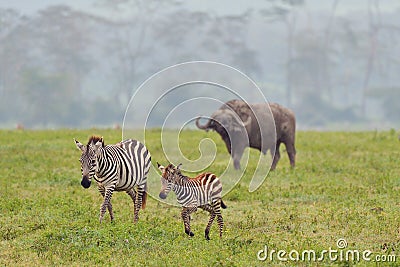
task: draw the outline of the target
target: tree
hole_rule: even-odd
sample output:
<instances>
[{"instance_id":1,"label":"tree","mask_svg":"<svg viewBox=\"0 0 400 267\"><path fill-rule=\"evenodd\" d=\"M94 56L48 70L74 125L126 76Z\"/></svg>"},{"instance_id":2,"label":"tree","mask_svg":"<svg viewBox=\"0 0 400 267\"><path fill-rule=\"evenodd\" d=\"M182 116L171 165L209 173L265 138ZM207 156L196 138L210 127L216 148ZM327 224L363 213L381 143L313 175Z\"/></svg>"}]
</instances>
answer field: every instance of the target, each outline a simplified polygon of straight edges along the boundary
<instances>
[{"instance_id":1,"label":"tree","mask_svg":"<svg viewBox=\"0 0 400 267\"><path fill-rule=\"evenodd\" d=\"M333 0L333 2L330 15L325 29L325 32L323 40L323 51L325 51L325 53L323 53L322 64L322 68L324 72L325 82L325 87L328 94L329 101L332 102L333 100L332 84L330 67L331 63L329 56L330 56L330 52L332 39L332 34L336 10L340 0Z\"/></svg>"},{"instance_id":2,"label":"tree","mask_svg":"<svg viewBox=\"0 0 400 267\"><path fill-rule=\"evenodd\" d=\"M26 32L23 27L27 20L27 17L23 16L15 10L9 9L0 9L0 91L0 120L4 123L8 123L13 120L15 120L20 116L21 104L17 101L14 100L17 99L18 93L16 89L16 85L19 77L19 73L28 60L28 51L24 44L30 40L26 38ZM10 107L9 103L16 103Z\"/></svg>"},{"instance_id":3,"label":"tree","mask_svg":"<svg viewBox=\"0 0 400 267\"><path fill-rule=\"evenodd\" d=\"M399 124L400 105L398 105L398 99L400 99L400 87L378 87L376 88L370 88L366 93L366 97L374 99L378 99L381 103L382 111L385 122L389 121L390 122Z\"/></svg>"},{"instance_id":4,"label":"tree","mask_svg":"<svg viewBox=\"0 0 400 267\"><path fill-rule=\"evenodd\" d=\"M111 14L115 14L120 18L112 22L113 26L113 33L108 38L108 44L105 48L108 61L112 71L111 75L116 79L116 83L114 92L113 99L121 105L121 112L128 102L132 94L132 90L140 84L149 73L145 71L154 66L148 62L153 63L154 48L159 43L158 36L155 42L152 38L152 27L157 24L157 20L172 8L175 8L180 5L180 1L171 0L162 2L154 0L147 1L141 0L121 0L117 2L110 0L99 0L99 4L109 10ZM124 10L131 10L127 16L118 16Z\"/></svg>"},{"instance_id":5,"label":"tree","mask_svg":"<svg viewBox=\"0 0 400 267\"><path fill-rule=\"evenodd\" d=\"M363 81L362 87L361 108L361 113L364 117L366 113L366 93L368 90L369 84L373 70L375 59L376 61L376 54L378 43L378 33L379 35L381 21L380 14L379 0L374 1L370 0L368 2L368 26L369 48L365 75Z\"/></svg>"},{"instance_id":6,"label":"tree","mask_svg":"<svg viewBox=\"0 0 400 267\"><path fill-rule=\"evenodd\" d=\"M292 71L294 61L293 54L294 40L296 21L297 16L296 12L296 8L304 4L304 0L266 0L271 4L270 8L262 10L261 14L266 17L269 22L279 21L284 23L286 27L287 35L287 47L285 69L286 67L286 100L288 106L292 106L293 90L292 77L293 69Z\"/></svg>"},{"instance_id":7,"label":"tree","mask_svg":"<svg viewBox=\"0 0 400 267\"><path fill-rule=\"evenodd\" d=\"M19 91L22 95L22 99L24 104L24 112L25 112L23 124L29 127L33 127L38 126L47 128L51 125L73 123L68 116L71 114L69 106L72 101L68 96L69 78L59 74L54 75L50 74L46 74L35 68L33 69L26 69L20 74L21 76L19 83ZM75 109L74 112L79 111Z\"/></svg>"},{"instance_id":8,"label":"tree","mask_svg":"<svg viewBox=\"0 0 400 267\"><path fill-rule=\"evenodd\" d=\"M50 73L60 74L64 76L68 77L70 87L67 89L68 93L68 97L72 98L79 95L82 90L82 83L84 78L92 68L93 64L93 60L88 52L91 42L91 36L88 29L89 21L94 19L93 17L84 13L72 10L69 6L52 6L40 12L38 17L33 20L29 27L32 32L33 37L39 44L38 56L46 55L46 63L39 59L37 62L40 63L40 68Z\"/></svg>"}]
</instances>

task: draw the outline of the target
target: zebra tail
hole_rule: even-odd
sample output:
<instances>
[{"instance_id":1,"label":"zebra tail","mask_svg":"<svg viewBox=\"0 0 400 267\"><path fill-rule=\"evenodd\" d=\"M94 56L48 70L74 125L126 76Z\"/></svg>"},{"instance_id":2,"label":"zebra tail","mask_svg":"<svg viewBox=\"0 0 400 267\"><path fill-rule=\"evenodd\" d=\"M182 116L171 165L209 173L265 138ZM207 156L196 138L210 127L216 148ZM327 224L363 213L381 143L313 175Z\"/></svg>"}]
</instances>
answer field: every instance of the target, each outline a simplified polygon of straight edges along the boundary
<instances>
[{"instance_id":1,"label":"zebra tail","mask_svg":"<svg viewBox=\"0 0 400 267\"><path fill-rule=\"evenodd\" d=\"M227 207L223 201L222 200L221 198L221 208L226 209Z\"/></svg>"},{"instance_id":2,"label":"zebra tail","mask_svg":"<svg viewBox=\"0 0 400 267\"><path fill-rule=\"evenodd\" d=\"M142 207L140 208L145 209L146 205L147 197L147 193L145 190L142 197Z\"/></svg>"}]
</instances>

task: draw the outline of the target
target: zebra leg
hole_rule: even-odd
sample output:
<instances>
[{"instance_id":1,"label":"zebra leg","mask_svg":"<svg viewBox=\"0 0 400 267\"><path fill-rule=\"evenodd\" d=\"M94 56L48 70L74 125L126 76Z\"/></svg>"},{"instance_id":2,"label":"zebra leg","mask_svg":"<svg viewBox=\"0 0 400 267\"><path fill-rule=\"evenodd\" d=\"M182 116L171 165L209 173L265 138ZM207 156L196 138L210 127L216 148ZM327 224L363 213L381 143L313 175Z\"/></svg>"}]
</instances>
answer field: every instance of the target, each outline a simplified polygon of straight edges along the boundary
<instances>
[{"instance_id":1,"label":"zebra leg","mask_svg":"<svg viewBox=\"0 0 400 267\"><path fill-rule=\"evenodd\" d=\"M131 189L131 190L126 193L131 197L131 198L133 202L134 206L134 222L137 222L138 218L137 213L137 202L138 202L137 198L136 198L138 194L136 192L134 188Z\"/></svg>"},{"instance_id":2,"label":"zebra leg","mask_svg":"<svg viewBox=\"0 0 400 267\"><path fill-rule=\"evenodd\" d=\"M136 193L134 189L132 189L126 192L131 198L133 202L135 208L136 203L135 205L136 201Z\"/></svg>"},{"instance_id":3,"label":"zebra leg","mask_svg":"<svg viewBox=\"0 0 400 267\"><path fill-rule=\"evenodd\" d=\"M213 202L214 213L217 217L217 222L218 222L220 238L222 237L223 228L224 224L222 215L221 214L221 199L219 199L219 200L214 203Z\"/></svg>"},{"instance_id":4,"label":"zebra leg","mask_svg":"<svg viewBox=\"0 0 400 267\"><path fill-rule=\"evenodd\" d=\"M185 233L190 236L194 236L194 234L190 229L190 215L191 213L196 211L197 209L197 207L183 207L181 214L184 224L185 229Z\"/></svg>"},{"instance_id":5,"label":"zebra leg","mask_svg":"<svg viewBox=\"0 0 400 267\"><path fill-rule=\"evenodd\" d=\"M113 215L111 200L110 201L108 205L108 210L110 215L110 219L112 223L114 220L114 213Z\"/></svg>"},{"instance_id":6,"label":"zebra leg","mask_svg":"<svg viewBox=\"0 0 400 267\"><path fill-rule=\"evenodd\" d=\"M205 238L208 240L210 240L209 235L210 229L213 221L215 217L215 215L214 210L212 206L208 204L200 206L200 208L210 213L210 216L209 221L205 230Z\"/></svg>"},{"instance_id":7,"label":"zebra leg","mask_svg":"<svg viewBox=\"0 0 400 267\"><path fill-rule=\"evenodd\" d=\"M142 187L138 186L137 191L137 200L135 204L134 211L134 222L136 223L139 219L139 212L141 207L144 200L144 195L146 194L145 187Z\"/></svg>"},{"instance_id":8,"label":"zebra leg","mask_svg":"<svg viewBox=\"0 0 400 267\"><path fill-rule=\"evenodd\" d=\"M101 223L103 219L107 208L109 209L111 208L109 208L111 204L110 203L111 199L114 189L114 187L110 187L105 189L104 201L102 205L101 204L100 213L100 219L99 217L100 223ZM112 206L111 209L112 211ZM111 217L111 214L110 215Z\"/></svg>"},{"instance_id":9,"label":"zebra leg","mask_svg":"<svg viewBox=\"0 0 400 267\"><path fill-rule=\"evenodd\" d=\"M210 212L210 216L209 221L206 227L205 232L205 238L208 240L210 240L209 235L210 229L215 217L216 217L216 214L214 212Z\"/></svg>"},{"instance_id":10,"label":"zebra leg","mask_svg":"<svg viewBox=\"0 0 400 267\"><path fill-rule=\"evenodd\" d=\"M220 214L218 215L217 216L217 221L219 226L219 230L220 238L222 238L223 227L224 225L223 218L221 214Z\"/></svg>"},{"instance_id":11,"label":"zebra leg","mask_svg":"<svg viewBox=\"0 0 400 267\"><path fill-rule=\"evenodd\" d=\"M203 205L199 207L203 209L203 210L208 211L210 214L209 222L208 223L205 230L205 238L208 240L210 240L209 235L210 229L213 222L216 216L213 206L212 206L208 204L207 205Z\"/></svg>"},{"instance_id":12,"label":"zebra leg","mask_svg":"<svg viewBox=\"0 0 400 267\"><path fill-rule=\"evenodd\" d=\"M111 200L111 198L107 207L110 215L111 222L115 221L114 220L114 217L112 207ZM104 187L100 187L99 185L99 191L101 194L104 200L105 193L105 189Z\"/></svg>"}]
</instances>

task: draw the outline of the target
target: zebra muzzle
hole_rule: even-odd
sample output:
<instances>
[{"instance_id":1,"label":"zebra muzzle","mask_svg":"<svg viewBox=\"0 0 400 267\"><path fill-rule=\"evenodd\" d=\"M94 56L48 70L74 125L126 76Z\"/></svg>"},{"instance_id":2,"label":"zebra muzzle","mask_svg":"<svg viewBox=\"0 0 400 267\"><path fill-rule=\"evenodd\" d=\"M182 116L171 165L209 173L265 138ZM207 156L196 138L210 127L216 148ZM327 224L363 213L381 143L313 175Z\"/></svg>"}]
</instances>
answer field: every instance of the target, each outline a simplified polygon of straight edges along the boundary
<instances>
[{"instance_id":1,"label":"zebra muzzle","mask_svg":"<svg viewBox=\"0 0 400 267\"><path fill-rule=\"evenodd\" d=\"M89 188L91 184L91 182L89 178L87 176L83 176L82 178L81 185L85 188Z\"/></svg>"},{"instance_id":2,"label":"zebra muzzle","mask_svg":"<svg viewBox=\"0 0 400 267\"><path fill-rule=\"evenodd\" d=\"M159 197L162 199L165 199L167 196L167 194L162 191L162 192L159 193Z\"/></svg>"}]
</instances>

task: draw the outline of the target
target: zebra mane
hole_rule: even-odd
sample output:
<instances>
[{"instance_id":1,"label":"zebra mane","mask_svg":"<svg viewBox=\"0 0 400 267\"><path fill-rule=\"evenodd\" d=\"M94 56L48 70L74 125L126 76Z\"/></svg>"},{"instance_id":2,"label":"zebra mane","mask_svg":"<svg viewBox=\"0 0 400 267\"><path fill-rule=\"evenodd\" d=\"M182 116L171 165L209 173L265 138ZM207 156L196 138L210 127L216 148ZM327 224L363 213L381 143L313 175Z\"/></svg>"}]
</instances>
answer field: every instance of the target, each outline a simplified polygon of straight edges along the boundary
<instances>
[{"instance_id":1,"label":"zebra mane","mask_svg":"<svg viewBox=\"0 0 400 267\"><path fill-rule=\"evenodd\" d=\"M104 141L102 137L93 135L89 138L89 140L87 144L88 147L91 144L95 144L100 141L102 142L102 147L104 147Z\"/></svg>"},{"instance_id":2,"label":"zebra mane","mask_svg":"<svg viewBox=\"0 0 400 267\"><path fill-rule=\"evenodd\" d=\"M169 164L166 168L168 171L173 170L174 170L174 175L176 175L180 177L181 178L185 178L189 179L191 178L187 176L183 174L182 174L181 170L177 168L177 167L172 164Z\"/></svg>"}]
</instances>

